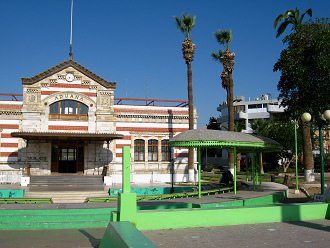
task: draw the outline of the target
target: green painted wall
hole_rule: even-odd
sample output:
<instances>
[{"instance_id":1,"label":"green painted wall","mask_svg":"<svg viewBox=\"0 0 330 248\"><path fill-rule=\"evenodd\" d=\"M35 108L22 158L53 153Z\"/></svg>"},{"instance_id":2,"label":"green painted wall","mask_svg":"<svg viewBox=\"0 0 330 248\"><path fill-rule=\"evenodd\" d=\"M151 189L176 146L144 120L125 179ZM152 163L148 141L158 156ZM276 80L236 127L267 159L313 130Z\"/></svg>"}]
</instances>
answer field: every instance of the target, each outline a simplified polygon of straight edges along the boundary
<instances>
[{"instance_id":1,"label":"green painted wall","mask_svg":"<svg viewBox=\"0 0 330 248\"><path fill-rule=\"evenodd\" d=\"M182 203L158 205L146 205L138 207L137 226L143 230L192 227L231 225L242 224L286 221L312 219L330 219L330 207L324 203L284 205L270 205L284 196L280 194L273 196L268 196L250 199L206 204L198 204ZM18 230L23 229L49 229L80 228L107 227L109 221L117 221L118 215L116 208L94 208L92 209L64 209L42 210L0 210L0 229L14 229ZM260 205L257 207L252 207L252 205ZM264 205L271 204L268 206Z\"/></svg>"},{"instance_id":2,"label":"green painted wall","mask_svg":"<svg viewBox=\"0 0 330 248\"><path fill-rule=\"evenodd\" d=\"M200 204L184 203L179 203L175 204L169 203L170 204L158 205L144 205L138 206L138 210L162 210L171 209L176 210L174 209L191 208L200 208Z\"/></svg>"},{"instance_id":3,"label":"green painted wall","mask_svg":"<svg viewBox=\"0 0 330 248\"><path fill-rule=\"evenodd\" d=\"M131 192L133 192L137 194L138 196L147 195L153 195L170 194L171 192L171 187L152 187L150 188L131 188ZM192 189L197 187L195 187L174 187L174 193L191 192L194 190ZM110 188L108 192L109 192L109 196L117 196L119 195L117 194L122 192L122 189L116 189Z\"/></svg>"},{"instance_id":4,"label":"green painted wall","mask_svg":"<svg viewBox=\"0 0 330 248\"><path fill-rule=\"evenodd\" d=\"M137 217L137 228L140 230L147 230L170 229L195 227L223 226L228 225L251 224L273 222L296 221L301 221L315 219L325 219L328 208L328 204L322 203L315 203L311 204L298 204L274 206L246 207L229 208L199 209L194 209L170 211L139 211Z\"/></svg>"},{"instance_id":5,"label":"green painted wall","mask_svg":"<svg viewBox=\"0 0 330 248\"><path fill-rule=\"evenodd\" d=\"M216 208L233 207L240 207L244 206L244 200L233 200L235 201L222 202L214 203L202 204L198 204L198 207L201 208Z\"/></svg>"},{"instance_id":6,"label":"green painted wall","mask_svg":"<svg viewBox=\"0 0 330 248\"><path fill-rule=\"evenodd\" d=\"M24 190L16 189L0 189L0 198L23 198L24 196Z\"/></svg>"},{"instance_id":7,"label":"green painted wall","mask_svg":"<svg viewBox=\"0 0 330 248\"><path fill-rule=\"evenodd\" d=\"M264 205L277 203L286 198L285 195L285 193L277 193L279 194L270 195L262 197L255 198L245 199L243 203L245 207L246 206L251 206Z\"/></svg>"},{"instance_id":8,"label":"green painted wall","mask_svg":"<svg viewBox=\"0 0 330 248\"><path fill-rule=\"evenodd\" d=\"M36 229L55 229L78 228L91 228L106 227L110 221L111 212L117 210L113 208L98 208L96 209L65 209L43 210L0 210L0 230L20 230L27 229L25 230Z\"/></svg>"}]
</instances>

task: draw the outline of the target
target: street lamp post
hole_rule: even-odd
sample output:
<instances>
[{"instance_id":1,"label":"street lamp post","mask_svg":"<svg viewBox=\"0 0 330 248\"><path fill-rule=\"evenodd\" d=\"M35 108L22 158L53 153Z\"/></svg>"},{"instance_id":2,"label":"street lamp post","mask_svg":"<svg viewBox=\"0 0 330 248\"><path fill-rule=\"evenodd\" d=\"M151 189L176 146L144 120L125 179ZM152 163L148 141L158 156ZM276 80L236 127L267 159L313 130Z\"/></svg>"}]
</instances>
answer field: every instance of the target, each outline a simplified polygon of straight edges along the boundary
<instances>
[{"instance_id":1,"label":"street lamp post","mask_svg":"<svg viewBox=\"0 0 330 248\"><path fill-rule=\"evenodd\" d=\"M294 120L294 124L295 140L295 171L296 185L295 194L298 194L299 192L299 187L298 182L299 184L298 171L298 150L297 133L297 129L298 123L297 125L297 120Z\"/></svg>"},{"instance_id":2,"label":"street lamp post","mask_svg":"<svg viewBox=\"0 0 330 248\"><path fill-rule=\"evenodd\" d=\"M327 121L330 121L330 110L326 110L323 114L319 114L317 120L316 118L316 123L318 127L319 135L319 146L320 154L321 172L321 194L324 194L324 153L323 134L323 128L327 125ZM311 115L308 113L304 113L301 117L302 121L305 122L310 122L311 120Z\"/></svg>"}]
</instances>

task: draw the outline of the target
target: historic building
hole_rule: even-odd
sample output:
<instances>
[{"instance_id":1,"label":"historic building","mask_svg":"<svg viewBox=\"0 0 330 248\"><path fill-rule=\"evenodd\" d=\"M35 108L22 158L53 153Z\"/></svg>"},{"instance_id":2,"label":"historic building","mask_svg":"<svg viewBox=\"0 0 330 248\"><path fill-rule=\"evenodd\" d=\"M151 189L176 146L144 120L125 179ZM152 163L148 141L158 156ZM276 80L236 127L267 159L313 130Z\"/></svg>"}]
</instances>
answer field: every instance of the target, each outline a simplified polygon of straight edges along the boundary
<instances>
[{"instance_id":1,"label":"historic building","mask_svg":"<svg viewBox=\"0 0 330 248\"><path fill-rule=\"evenodd\" d=\"M106 175L108 182L121 182L121 167L122 147L126 145L131 147L132 173L132 182L167 182L171 181L172 166L174 170L174 177L176 181L187 181L187 149L171 149L168 144L169 138L183 131L188 130L188 110L186 101L160 101L149 99L127 99L115 98L116 82L108 82L74 61L70 59L30 78L22 78L23 89L22 100L0 100L0 182L15 182L20 180L21 175L54 175L68 173L82 175Z\"/></svg>"}]
</instances>

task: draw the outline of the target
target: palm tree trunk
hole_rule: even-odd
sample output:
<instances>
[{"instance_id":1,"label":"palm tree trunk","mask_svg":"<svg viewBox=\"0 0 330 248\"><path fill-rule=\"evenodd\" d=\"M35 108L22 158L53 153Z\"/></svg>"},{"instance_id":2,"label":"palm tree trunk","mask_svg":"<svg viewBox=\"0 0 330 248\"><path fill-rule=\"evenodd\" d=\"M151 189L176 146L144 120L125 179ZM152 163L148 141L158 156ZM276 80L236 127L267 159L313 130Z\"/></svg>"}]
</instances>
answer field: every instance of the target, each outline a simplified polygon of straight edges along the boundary
<instances>
[{"instance_id":1,"label":"palm tree trunk","mask_svg":"<svg viewBox=\"0 0 330 248\"><path fill-rule=\"evenodd\" d=\"M231 131L235 131L234 126L234 115L233 96L233 84L232 71L233 70L229 71L228 94L228 102L227 100L228 108L228 130ZM234 171L234 154L232 150L229 150L228 161L229 170L233 173Z\"/></svg>"},{"instance_id":2,"label":"palm tree trunk","mask_svg":"<svg viewBox=\"0 0 330 248\"><path fill-rule=\"evenodd\" d=\"M301 123L300 122L302 132L303 144L303 162L305 174L305 181L308 182L313 182L315 181L314 170L314 161L313 157L312 150L311 136L310 129L308 126Z\"/></svg>"},{"instance_id":3,"label":"palm tree trunk","mask_svg":"<svg viewBox=\"0 0 330 248\"><path fill-rule=\"evenodd\" d=\"M236 164L237 172L240 172L241 170L241 153L237 153L236 160L237 161Z\"/></svg>"},{"instance_id":4,"label":"palm tree trunk","mask_svg":"<svg viewBox=\"0 0 330 248\"><path fill-rule=\"evenodd\" d=\"M188 87L188 99L189 119L189 130L194 129L194 105L193 96L192 77L192 68L191 63L188 63L187 66ZM188 155L188 168L189 182L194 182L195 177L194 174L194 150L193 148L189 148Z\"/></svg>"},{"instance_id":5,"label":"palm tree trunk","mask_svg":"<svg viewBox=\"0 0 330 248\"><path fill-rule=\"evenodd\" d=\"M228 112L229 116L228 125L228 130L231 131L235 131L234 126L234 114L233 97L234 93L233 92L233 83L232 72L230 72L229 75L228 93Z\"/></svg>"}]
</instances>

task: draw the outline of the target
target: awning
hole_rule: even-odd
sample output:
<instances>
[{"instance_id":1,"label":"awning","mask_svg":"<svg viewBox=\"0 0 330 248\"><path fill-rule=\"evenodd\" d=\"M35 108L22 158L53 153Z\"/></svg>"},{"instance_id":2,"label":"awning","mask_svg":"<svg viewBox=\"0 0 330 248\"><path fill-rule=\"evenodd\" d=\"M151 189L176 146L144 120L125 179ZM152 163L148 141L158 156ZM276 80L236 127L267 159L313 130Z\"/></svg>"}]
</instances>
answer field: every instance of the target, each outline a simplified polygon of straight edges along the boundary
<instances>
[{"instance_id":1,"label":"awning","mask_svg":"<svg viewBox=\"0 0 330 248\"><path fill-rule=\"evenodd\" d=\"M272 151L281 150L282 146L277 142L269 138L261 136L239 132L227 131L216 130L202 129L195 129L183 132L170 139L170 146L176 147L197 148L198 158L198 197L201 198L201 148L223 148L233 150L234 156L234 193L236 194L236 186L237 181L236 174L236 167L237 161L236 152L239 151L253 152L258 151Z\"/></svg>"},{"instance_id":2,"label":"awning","mask_svg":"<svg viewBox=\"0 0 330 248\"><path fill-rule=\"evenodd\" d=\"M216 130L202 129L195 129L186 131L177 135L170 140L170 145L177 147L210 148L231 148L235 147L241 151L248 151L261 150L268 151L279 150L283 147L279 143L269 138L252 134L237 132Z\"/></svg>"},{"instance_id":3,"label":"awning","mask_svg":"<svg viewBox=\"0 0 330 248\"><path fill-rule=\"evenodd\" d=\"M12 132L10 136L22 138L26 140L35 140L56 141L109 141L115 139L122 139L124 135L112 133L95 133L69 132Z\"/></svg>"}]
</instances>

